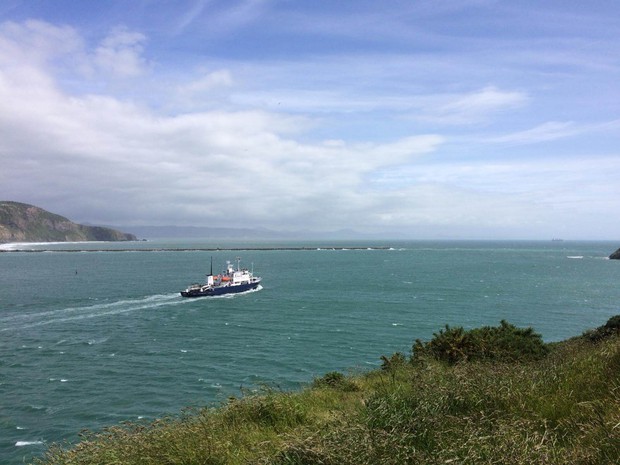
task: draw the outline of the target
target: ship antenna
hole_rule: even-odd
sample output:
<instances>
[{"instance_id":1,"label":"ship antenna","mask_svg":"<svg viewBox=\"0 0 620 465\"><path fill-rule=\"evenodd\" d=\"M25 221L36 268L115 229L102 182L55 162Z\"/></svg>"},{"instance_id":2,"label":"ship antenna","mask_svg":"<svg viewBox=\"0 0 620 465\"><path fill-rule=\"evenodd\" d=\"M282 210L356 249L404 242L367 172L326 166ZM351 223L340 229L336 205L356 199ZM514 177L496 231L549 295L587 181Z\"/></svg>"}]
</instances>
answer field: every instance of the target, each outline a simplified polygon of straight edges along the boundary
<instances>
[{"instance_id":1,"label":"ship antenna","mask_svg":"<svg viewBox=\"0 0 620 465\"><path fill-rule=\"evenodd\" d=\"M210 272L210 276L213 276L213 270L212 259L212 255L211 257L211 263Z\"/></svg>"}]
</instances>

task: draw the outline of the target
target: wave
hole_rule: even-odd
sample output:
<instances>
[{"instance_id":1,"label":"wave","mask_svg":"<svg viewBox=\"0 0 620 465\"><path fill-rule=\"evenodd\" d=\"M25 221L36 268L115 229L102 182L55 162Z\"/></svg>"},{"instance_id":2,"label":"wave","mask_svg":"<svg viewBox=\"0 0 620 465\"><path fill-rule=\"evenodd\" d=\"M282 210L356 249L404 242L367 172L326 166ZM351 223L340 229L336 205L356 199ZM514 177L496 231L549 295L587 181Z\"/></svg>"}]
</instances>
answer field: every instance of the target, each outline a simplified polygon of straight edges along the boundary
<instances>
[{"instance_id":1,"label":"wave","mask_svg":"<svg viewBox=\"0 0 620 465\"><path fill-rule=\"evenodd\" d=\"M161 294L89 305L69 307L59 309L0 317L0 332L13 331L47 325L94 318L99 318L143 310L155 309L159 307L180 305L190 303L193 299L182 299L178 292L167 294ZM237 296L257 292L264 288L261 284L255 289L249 290L244 292L211 297L212 298L233 298ZM106 340L91 340L85 342L90 345L98 344Z\"/></svg>"},{"instance_id":2,"label":"wave","mask_svg":"<svg viewBox=\"0 0 620 465\"><path fill-rule=\"evenodd\" d=\"M54 310L26 314L14 315L0 318L0 332L11 331L58 323L110 316L136 311L157 308L163 306L178 305L186 302L176 292L171 294L155 295L138 298L121 300L98 304L63 308ZM94 344L102 341L88 341Z\"/></svg>"},{"instance_id":3,"label":"wave","mask_svg":"<svg viewBox=\"0 0 620 465\"><path fill-rule=\"evenodd\" d=\"M16 447L21 447L33 445L40 445L44 444L44 441L36 440L38 441L17 441L15 444Z\"/></svg>"}]
</instances>

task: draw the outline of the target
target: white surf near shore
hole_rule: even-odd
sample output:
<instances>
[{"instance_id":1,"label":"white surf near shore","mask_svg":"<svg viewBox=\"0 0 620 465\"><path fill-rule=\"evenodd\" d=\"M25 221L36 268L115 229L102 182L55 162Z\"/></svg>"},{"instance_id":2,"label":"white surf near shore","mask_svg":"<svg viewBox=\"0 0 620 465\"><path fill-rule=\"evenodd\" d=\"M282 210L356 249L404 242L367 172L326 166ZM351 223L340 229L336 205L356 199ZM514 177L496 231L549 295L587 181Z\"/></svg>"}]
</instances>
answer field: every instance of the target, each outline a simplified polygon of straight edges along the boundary
<instances>
[{"instance_id":1,"label":"white surf near shore","mask_svg":"<svg viewBox=\"0 0 620 465\"><path fill-rule=\"evenodd\" d=\"M104 241L77 241L71 242L59 241L57 242L17 242L0 244L0 251L30 250L36 250L41 247L48 246L64 245L87 244L96 244L107 243Z\"/></svg>"}]
</instances>

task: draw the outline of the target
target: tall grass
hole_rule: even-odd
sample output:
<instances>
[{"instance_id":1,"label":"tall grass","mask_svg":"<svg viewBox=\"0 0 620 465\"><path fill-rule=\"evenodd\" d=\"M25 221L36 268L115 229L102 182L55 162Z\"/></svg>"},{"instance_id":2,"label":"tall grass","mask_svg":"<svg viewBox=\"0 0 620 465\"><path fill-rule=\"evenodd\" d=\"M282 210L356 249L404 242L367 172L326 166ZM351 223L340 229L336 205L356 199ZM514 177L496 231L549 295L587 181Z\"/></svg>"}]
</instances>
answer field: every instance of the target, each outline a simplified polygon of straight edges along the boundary
<instances>
[{"instance_id":1,"label":"tall grass","mask_svg":"<svg viewBox=\"0 0 620 465\"><path fill-rule=\"evenodd\" d=\"M383 358L382 369L356 376L345 376L337 372L329 373L298 393L268 391L232 400L218 408L187 412L176 418L163 419L149 425L125 424L84 436L82 442L72 448L52 447L38 463L47 465L92 464L276 464L280 465L341 464L524 464L620 464L620 339L615 331L606 331L601 338L580 337L545 347L546 357L531 356L532 332L499 327L518 337L529 338L524 357L468 357L456 361L444 359L431 351L414 351L409 361L402 353ZM504 340L500 347L514 346ZM459 331L458 338L468 333Z\"/></svg>"}]
</instances>

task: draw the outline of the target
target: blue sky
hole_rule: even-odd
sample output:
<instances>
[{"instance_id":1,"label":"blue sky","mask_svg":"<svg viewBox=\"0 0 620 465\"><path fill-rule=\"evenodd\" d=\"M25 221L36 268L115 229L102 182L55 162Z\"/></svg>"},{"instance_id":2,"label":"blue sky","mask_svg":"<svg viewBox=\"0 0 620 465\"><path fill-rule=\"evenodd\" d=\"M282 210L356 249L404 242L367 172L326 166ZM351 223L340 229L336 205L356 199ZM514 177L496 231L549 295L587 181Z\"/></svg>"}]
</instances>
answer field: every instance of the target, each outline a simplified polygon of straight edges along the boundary
<instances>
[{"instance_id":1,"label":"blue sky","mask_svg":"<svg viewBox=\"0 0 620 465\"><path fill-rule=\"evenodd\" d=\"M619 239L620 189L616 180L620 167L620 3L613 1L372 1L54 1L7 1L0 8L0 198L36 204L79 222L118 225L184 225L320 231L347 229L389 237L514 239Z\"/></svg>"}]
</instances>

